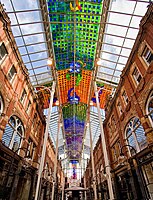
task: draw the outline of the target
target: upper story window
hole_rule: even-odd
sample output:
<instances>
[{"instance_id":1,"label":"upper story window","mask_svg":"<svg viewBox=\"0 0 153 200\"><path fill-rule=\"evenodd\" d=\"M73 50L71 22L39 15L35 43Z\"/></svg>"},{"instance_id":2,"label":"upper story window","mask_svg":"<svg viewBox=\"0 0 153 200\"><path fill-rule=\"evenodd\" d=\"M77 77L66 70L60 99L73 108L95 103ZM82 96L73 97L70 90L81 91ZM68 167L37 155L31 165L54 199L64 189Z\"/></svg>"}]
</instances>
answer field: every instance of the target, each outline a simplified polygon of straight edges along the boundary
<instances>
[{"instance_id":1,"label":"upper story window","mask_svg":"<svg viewBox=\"0 0 153 200\"><path fill-rule=\"evenodd\" d=\"M137 85L139 84L142 78L142 76L137 67L135 67L133 71L132 75Z\"/></svg>"},{"instance_id":2,"label":"upper story window","mask_svg":"<svg viewBox=\"0 0 153 200\"><path fill-rule=\"evenodd\" d=\"M120 114L124 113L123 112L122 107L120 102L118 102L117 106Z\"/></svg>"},{"instance_id":3,"label":"upper story window","mask_svg":"<svg viewBox=\"0 0 153 200\"><path fill-rule=\"evenodd\" d=\"M44 178L47 179L50 177L50 172L49 165L50 164L46 163L44 171Z\"/></svg>"},{"instance_id":4,"label":"upper story window","mask_svg":"<svg viewBox=\"0 0 153 200\"><path fill-rule=\"evenodd\" d=\"M27 157L32 159L33 161L34 157L36 148L36 146L32 139L30 137L28 140L28 146L27 151L28 149L27 153Z\"/></svg>"},{"instance_id":5,"label":"upper story window","mask_svg":"<svg viewBox=\"0 0 153 200\"><path fill-rule=\"evenodd\" d=\"M112 148L112 153L113 161L116 161L117 159L117 154L115 146L115 144Z\"/></svg>"},{"instance_id":6,"label":"upper story window","mask_svg":"<svg viewBox=\"0 0 153 200\"><path fill-rule=\"evenodd\" d=\"M31 101L29 100L27 107L27 112L30 112L31 105Z\"/></svg>"},{"instance_id":7,"label":"upper story window","mask_svg":"<svg viewBox=\"0 0 153 200\"><path fill-rule=\"evenodd\" d=\"M25 99L27 94L25 90L25 88L23 91L20 99L22 103L23 103Z\"/></svg>"},{"instance_id":8,"label":"upper story window","mask_svg":"<svg viewBox=\"0 0 153 200\"><path fill-rule=\"evenodd\" d=\"M4 108L4 102L2 97L0 93L0 117L3 112Z\"/></svg>"},{"instance_id":9,"label":"upper story window","mask_svg":"<svg viewBox=\"0 0 153 200\"><path fill-rule=\"evenodd\" d=\"M121 148L121 144L119 140L117 143L118 148L117 146L118 150L118 152L120 156Z\"/></svg>"},{"instance_id":10,"label":"upper story window","mask_svg":"<svg viewBox=\"0 0 153 200\"><path fill-rule=\"evenodd\" d=\"M20 119L16 116L11 116L7 125L6 126L2 139L2 142L7 146L14 151L18 151L21 145L22 140L24 135L24 128L22 123Z\"/></svg>"},{"instance_id":11,"label":"upper story window","mask_svg":"<svg viewBox=\"0 0 153 200\"><path fill-rule=\"evenodd\" d=\"M148 98L146 106L146 110L147 114L149 117L149 119L151 123L151 124L153 128L153 90L152 90Z\"/></svg>"},{"instance_id":12,"label":"upper story window","mask_svg":"<svg viewBox=\"0 0 153 200\"><path fill-rule=\"evenodd\" d=\"M33 128L36 129L36 126L38 119L37 113L34 114L32 125L33 123Z\"/></svg>"},{"instance_id":13,"label":"upper story window","mask_svg":"<svg viewBox=\"0 0 153 200\"><path fill-rule=\"evenodd\" d=\"M146 44L142 54L143 59L145 60L148 65L150 65L150 64L153 60L153 52L149 49L147 45Z\"/></svg>"},{"instance_id":14,"label":"upper story window","mask_svg":"<svg viewBox=\"0 0 153 200\"><path fill-rule=\"evenodd\" d=\"M116 123L114 115L112 115L111 120L111 124L113 132L114 131L116 130Z\"/></svg>"},{"instance_id":15,"label":"upper story window","mask_svg":"<svg viewBox=\"0 0 153 200\"><path fill-rule=\"evenodd\" d=\"M129 100L127 95L125 91L123 91L122 96L124 100L125 104L128 104Z\"/></svg>"},{"instance_id":16,"label":"upper story window","mask_svg":"<svg viewBox=\"0 0 153 200\"><path fill-rule=\"evenodd\" d=\"M17 72L14 66L15 65L13 65L8 73L8 78L11 83L13 81L15 76Z\"/></svg>"},{"instance_id":17,"label":"upper story window","mask_svg":"<svg viewBox=\"0 0 153 200\"><path fill-rule=\"evenodd\" d=\"M4 43L1 43L0 46L0 62L5 56L5 55L9 54L8 53Z\"/></svg>"},{"instance_id":18,"label":"upper story window","mask_svg":"<svg viewBox=\"0 0 153 200\"><path fill-rule=\"evenodd\" d=\"M112 134L111 123L108 123L108 130L110 138L112 137Z\"/></svg>"},{"instance_id":19,"label":"upper story window","mask_svg":"<svg viewBox=\"0 0 153 200\"><path fill-rule=\"evenodd\" d=\"M129 148L130 150L131 155L133 155L135 153L134 150L135 148L136 152L138 152L143 149L147 146L147 142L144 130L139 119L136 117L135 117L131 119L126 126L125 133L128 146L129 145L133 147L134 148Z\"/></svg>"}]
</instances>

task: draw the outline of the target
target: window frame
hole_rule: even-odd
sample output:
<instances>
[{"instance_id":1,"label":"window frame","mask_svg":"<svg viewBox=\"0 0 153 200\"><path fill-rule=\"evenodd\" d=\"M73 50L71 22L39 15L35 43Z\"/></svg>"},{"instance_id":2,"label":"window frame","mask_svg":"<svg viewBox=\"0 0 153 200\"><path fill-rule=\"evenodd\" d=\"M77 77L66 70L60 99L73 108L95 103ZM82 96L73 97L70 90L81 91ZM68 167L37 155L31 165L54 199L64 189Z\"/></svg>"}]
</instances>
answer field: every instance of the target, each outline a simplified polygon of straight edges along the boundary
<instances>
[{"instance_id":1,"label":"window frame","mask_svg":"<svg viewBox=\"0 0 153 200\"><path fill-rule=\"evenodd\" d=\"M129 143L129 138L132 136L134 144L136 145L132 147L136 150L136 154L137 153L141 151L147 147L147 138L146 138L144 129L138 117L134 117L132 118L131 118L128 122L125 127L125 138L127 145L133 146ZM144 135L143 135L145 139L146 144L142 149L137 138L136 129L137 131L140 126L141 128L142 126L143 130ZM134 155L135 153L132 148L128 147L128 148L130 155ZM128 133L127 130L130 129L131 133L127 136ZM137 120L137 121L134 125L135 120ZM128 126L130 125L131 122L132 124L132 126ZM138 122L138 126L137 124Z\"/></svg>"},{"instance_id":2,"label":"window frame","mask_svg":"<svg viewBox=\"0 0 153 200\"><path fill-rule=\"evenodd\" d=\"M8 134L7 132L6 134L12 135L11 136L10 139L8 135L7 135L5 136L5 135L5 130L3 136L2 137L2 141L6 146L12 150L15 151L17 151L18 155L20 151L19 150L22 144L22 142L24 137L25 129L24 131L24 126L22 122L17 116L13 115L12 115L9 120L5 128L6 131L6 127L9 126L7 127L12 129L11 130ZM16 150L15 145L15 141L16 143L15 138L17 136L19 136L20 141L18 145L18 147ZM19 126L21 128L22 134L18 131ZM15 124L14 122L14 126L12 125L11 120L14 120ZM5 144L7 143L4 143L6 141L8 140L9 141L8 145ZM5 140L5 137L7 140L4 141L3 138L4 138Z\"/></svg>"},{"instance_id":3,"label":"window frame","mask_svg":"<svg viewBox=\"0 0 153 200\"><path fill-rule=\"evenodd\" d=\"M8 72L7 76L10 83L14 83L13 82L17 73L17 71L14 65L13 64ZM11 74L11 70L14 68L15 69L13 75Z\"/></svg>"},{"instance_id":4,"label":"window frame","mask_svg":"<svg viewBox=\"0 0 153 200\"><path fill-rule=\"evenodd\" d=\"M27 153L27 157L31 159L32 160L33 160L35 156L36 148L37 147L34 141L29 137L28 142Z\"/></svg>"},{"instance_id":5,"label":"window frame","mask_svg":"<svg viewBox=\"0 0 153 200\"><path fill-rule=\"evenodd\" d=\"M116 162L117 160L117 156L116 145L114 145L111 147L112 151L113 162Z\"/></svg>"},{"instance_id":6,"label":"window frame","mask_svg":"<svg viewBox=\"0 0 153 200\"><path fill-rule=\"evenodd\" d=\"M2 96L0 92L0 116L1 116L4 110L4 101Z\"/></svg>"},{"instance_id":7,"label":"window frame","mask_svg":"<svg viewBox=\"0 0 153 200\"><path fill-rule=\"evenodd\" d=\"M24 89L26 88L24 88L21 95L20 100L22 104L23 104L26 98L27 94L26 90Z\"/></svg>"},{"instance_id":8,"label":"window frame","mask_svg":"<svg viewBox=\"0 0 153 200\"><path fill-rule=\"evenodd\" d=\"M112 128L114 131L115 133L117 129L116 125L116 122L114 114L112 114L111 119L111 124Z\"/></svg>"},{"instance_id":9,"label":"window frame","mask_svg":"<svg viewBox=\"0 0 153 200\"><path fill-rule=\"evenodd\" d=\"M152 112L153 114L153 110L149 112L149 108L148 110L149 106L150 101L151 103L151 99L153 102L153 90L151 90L147 99L146 108L146 113L148 117L152 127L153 127L153 120L150 115L151 115Z\"/></svg>"},{"instance_id":10,"label":"window frame","mask_svg":"<svg viewBox=\"0 0 153 200\"><path fill-rule=\"evenodd\" d=\"M121 114L122 116L123 112L122 106L120 101L117 102L117 106L119 113L120 116Z\"/></svg>"},{"instance_id":11,"label":"window frame","mask_svg":"<svg viewBox=\"0 0 153 200\"><path fill-rule=\"evenodd\" d=\"M117 142L118 152L120 157L121 149L121 143L119 139Z\"/></svg>"},{"instance_id":12,"label":"window frame","mask_svg":"<svg viewBox=\"0 0 153 200\"><path fill-rule=\"evenodd\" d=\"M31 108L31 101L29 99L28 103L27 108L26 110L29 115Z\"/></svg>"},{"instance_id":13,"label":"window frame","mask_svg":"<svg viewBox=\"0 0 153 200\"><path fill-rule=\"evenodd\" d=\"M137 66L135 65L134 64L134 69L132 71L132 77L136 85L137 87L142 79L142 75ZM138 81L139 77L141 77L140 81ZM135 72L138 73L138 78L137 75L135 73Z\"/></svg>"},{"instance_id":14,"label":"window frame","mask_svg":"<svg viewBox=\"0 0 153 200\"><path fill-rule=\"evenodd\" d=\"M147 43L145 43L141 56L147 65L148 66L150 66L151 62L153 62L153 61L152 59L149 63L148 60L150 59L147 59L149 55L148 54L148 53L151 54L150 57L153 57L153 51L149 46ZM147 52L148 51L150 52Z\"/></svg>"},{"instance_id":15,"label":"window frame","mask_svg":"<svg viewBox=\"0 0 153 200\"><path fill-rule=\"evenodd\" d=\"M112 133L111 122L109 122L108 125L107 125L110 138L112 138Z\"/></svg>"},{"instance_id":16,"label":"window frame","mask_svg":"<svg viewBox=\"0 0 153 200\"><path fill-rule=\"evenodd\" d=\"M8 55L8 51L4 42L0 43L0 49L1 49L1 47L3 46L5 50L5 54L4 55L1 54L1 51L0 51L0 63L6 58L7 55ZM2 56L1 55L2 55Z\"/></svg>"},{"instance_id":17,"label":"window frame","mask_svg":"<svg viewBox=\"0 0 153 200\"><path fill-rule=\"evenodd\" d=\"M125 104L127 105L129 103L129 99L127 94L125 90L122 92L122 97Z\"/></svg>"}]
</instances>

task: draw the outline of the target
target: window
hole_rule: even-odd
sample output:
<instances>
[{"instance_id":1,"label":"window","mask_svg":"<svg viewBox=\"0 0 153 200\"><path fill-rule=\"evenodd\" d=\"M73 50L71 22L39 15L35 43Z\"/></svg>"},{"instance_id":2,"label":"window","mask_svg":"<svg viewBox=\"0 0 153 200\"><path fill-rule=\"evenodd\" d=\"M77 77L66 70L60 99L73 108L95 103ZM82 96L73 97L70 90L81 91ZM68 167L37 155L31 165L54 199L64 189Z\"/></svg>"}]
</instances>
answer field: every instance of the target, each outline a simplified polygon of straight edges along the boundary
<instances>
[{"instance_id":1,"label":"window","mask_svg":"<svg viewBox=\"0 0 153 200\"><path fill-rule=\"evenodd\" d=\"M25 99L27 92L26 94L25 88L22 93L21 99L20 99L22 103L23 103Z\"/></svg>"},{"instance_id":2,"label":"window","mask_svg":"<svg viewBox=\"0 0 153 200\"><path fill-rule=\"evenodd\" d=\"M112 131L116 131L116 123L114 115L112 115L111 119L111 123Z\"/></svg>"},{"instance_id":3,"label":"window","mask_svg":"<svg viewBox=\"0 0 153 200\"><path fill-rule=\"evenodd\" d=\"M128 146L129 145L133 147L134 148L130 148L131 155L133 155L135 153L134 150L135 148L136 152L138 152L143 149L147 146L147 142L144 130L139 119L136 117L135 117L131 119L126 126L125 133Z\"/></svg>"},{"instance_id":4,"label":"window","mask_svg":"<svg viewBox=\"0 0 153 200\"><path fill-rule=\"evenodd\" d=\"M151 163L148 163L144 165L142 165L142 169L146 185L147 186L150 197L149 199L153 199L153 186L152 188L153 184L153 162L149 162Z\"/></svg>"},{"instance_id":5,"label":"window","mask_svg":"<svg viewBox=\"0 0 153 200\"><path fill-rule=\"evenodd\" d=\"M121 145L119 140L117 143L118 154L120 157L121 149Z\"/></svg>"},{"instance_id":6,"label":"window","mask_svg":"<svg viewBox=\"0 0 153 200\"><path fill-rule=\"evenodd\" d=\"M28 148L26 149L28 149L27 153L27 157L32 159L33 161L34 158L36 146L34 142L33 142L31 138L29 138L28 141Z\"/></svg>"},{"instance_id":7,"label":"window","mask_svg":"<svg viewBox=\"0 0 153 200\"><path fill-rule=\"evenodd\" d=\"M36 129L36 127L38 119L37 116L38 118L37 113L34 114L33 123L33 128Z\"/></svg>"},{"instance_id":8,"label":"window","mask_svg":"<svg viewBox=\"0 0 153 200\"><path fill-rule=\"evenodd\" d=\"M142 77L138 69L136 68L138 67L135 67L133 72L132 75L137 85L139 84L142 78Z\"/></svg>"},{"instance_id":9,"label":"window","mask_svg":"<svg viewBox=\"0 0 153 200\"><path fill-rule=\"evenodd\" d=\"M4 108L4 104L2 96L0 94L0 117L3 112Z\"/></svg>"},{"instance_id":10,"label":"window","mask_svg":"<svg viewBox=\"0 0 153 200\"><path fill-rule=\"evenodd\" d=\"M151 124L153 128L153 91L151 91L151 92L148 99L146 106L146 110L147 114L149 117L149 119L151 123Z\"/></svg>"},{"instance_id":11,"label":"window","mask_svg":"<svg viewBox=\"0 0 153 200\"><path fill-rule=\"evenodd\" d=\"M2 142L7 146L14 151L17 151L21 145L22 139L24 135L24 128L22 123L20 119L16 116L11 116L7 125L6 126L2 139Z\"/></svg>"},{"instance_id":12,"label":"window","mask_svg":"<svg viewBox=\"0 0 153 200\"><path fill-rule=\"evenodd\" d=\"M117 154L115 146L112 148L112 153L113 161L116 161L117 159Z\"/></svg>"},{"instance_id":13,"label":"window","mask_svg":"<svg viewBox=\"0 0 153 200\"><path fill-rule=\"evenodd\" d=\"M27 112L30 112L31 103L30 99L27 106Z\"/></svg>"},{"instance_id":14,"label":"window","mask_svg":"<svg viewBox=\"0 0 153 200\"><path fill-rule=\"evenodd\" d=\"M49 165L50 164L46 163L44 171L44 178L47 179L48 179L50 175L49 170Z\"/></svg>"},{"instance_id":15,"label":"window","mask_svg":"<svg viewBox=\"0 0 153 200\"><path fill-rule=\"evenodd\" d=\"M5 55L9 54L8 53L4 43L3 42L0 46L0 62L5 56Z\"/></svg>"},{"instance_id":16,"label":"window","mask_svg":"<svg viewBox=\"0 0 153 200\"><path fill-rule=\"evenodd\" d=\"M145 60L148 65L150 65L150 64L153 60L153 54L150 49L149 49L147 45L146 45L142 54L143 59Z\"/></svg>"},{"instance_id":17,"label":"window","mask_svg":"<svg viewBox=\"0 0 153 200\"><path fill-rule=\"evenodd\" d=\"M123 112L122 107L120 102L118 102L117 106L120 114L124 113Z\"/></svg>"},{"instance_id":18,"label":"window","mask_svg":"<svg viewBox=\"0 0 153 200\"><path fill-rule=\"evenodd\" d=\"M112 124L108 123L108 128L110 139L112 136L112 132L111 125Z\"/></svg>"},{"instance_id":19,"label":"window","mask_svg":"<svg viewBox=\"0 0 153 200\"><path fill-rule=\"evenodd\" d=\"M10 70L8 74L8 78L10 82L12 82L17 72L14 66L15 65L13 65Z\"/></svg>"},{"instance_id":20,"label":"window","mask_svg":"<svg viewBox=\"0 0 153 200\"><path fill-rule=\"evenodd\" d=\"M124 100L125 104L128 104L129 100L128 101L128 97L125 91L122 93L122 96Z\"/></svg>"}]
</instances>

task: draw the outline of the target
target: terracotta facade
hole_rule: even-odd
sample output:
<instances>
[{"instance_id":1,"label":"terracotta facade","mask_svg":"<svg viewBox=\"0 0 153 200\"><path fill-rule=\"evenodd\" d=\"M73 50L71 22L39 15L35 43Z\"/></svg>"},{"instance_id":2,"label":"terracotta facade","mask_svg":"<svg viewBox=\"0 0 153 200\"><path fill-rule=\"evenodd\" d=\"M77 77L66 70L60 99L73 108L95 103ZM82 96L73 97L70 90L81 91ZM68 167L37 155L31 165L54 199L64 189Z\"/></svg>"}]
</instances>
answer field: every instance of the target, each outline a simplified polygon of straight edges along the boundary
<instances>
[{"instance_id":1,"label":"terracotta facade","mask_svg":"<svg viewBox=\"0 0 153 200\"><path fill-rule=\"evenodd\" d=\"M37 173L38 171L43 142L43 137L46 123L43 113L43 106L34 90L34 89L30 82L27 70L23 63L10 27L10 21L1 4L0 5L0 156L0 199L33 199L35 193L37 177ZM55 153L53 145L50 139L48 140L46 157L44 167L42 185L42 194L44 199L49 199L49 195L51 195L52 181L52 176L54 168ZM62 178L62 170L58 172ZM62 179L60 179L58 184L61 185Z\"/></svg>"},{"instance_id":2,"label":"terracotta facade","mask_svg":"<svg viewBox=\"0 0 153 200\"><path fill-rule=\"evenodd\" d=\"M127 63L122 73L120 81L113 98L110 97L105 108L106 114L106 118L103 124L109 157L111 170L114 193L116 195L116 199L152 199L153 185L153 173L152 169L153 155L152 151L153 147L153 115L152 111L153 107L153 4L151 4L146 14L141 21L138 35ZM96 176L97 191L99 194L99 199L108 199L108 189L105 174L105 170L107 166L105 166L102 153L101 139L100 137L94 150L94 157ZM92 171L90 175L88 168L85 173L86 181L91 177L90 183L87 182L89 188L91 186L92 178ZM89 162L88 167L91 168L91 162ZM132 135L130 132L132 129ZM133 126L133 129L130 127Z\"/></svg>"}]
</instances>

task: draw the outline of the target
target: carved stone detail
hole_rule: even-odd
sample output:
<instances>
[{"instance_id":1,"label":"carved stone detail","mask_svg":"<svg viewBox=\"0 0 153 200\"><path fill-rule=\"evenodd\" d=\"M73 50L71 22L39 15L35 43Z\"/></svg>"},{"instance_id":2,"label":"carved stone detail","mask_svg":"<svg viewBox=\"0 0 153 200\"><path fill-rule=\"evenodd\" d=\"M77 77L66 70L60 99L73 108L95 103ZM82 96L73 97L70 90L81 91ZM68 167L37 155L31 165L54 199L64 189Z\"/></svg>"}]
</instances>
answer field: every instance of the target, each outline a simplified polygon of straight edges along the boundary
<instances>
[{"instance_id":1,"label":"carved stone detail","mask_svg":"<svg viewBox=\"0 0 153 200\"><path fill-rule=\"evenodd\" d=\"M140 82L137 88L138 93L139 92L144 88L145 82L144 77Z\"/></svg>"},{"instance_id":2,"label":"carved stone detail","mask_svg":"<svg viewBox=\"0 0 153 200\"><path fill-rule=\"evenodd\" d=\"M150 66L147 71L148 74L152 74L153 72L153 68Z\"/></svg>"},{"instance_id":3,"label":"carved stone detail","mask_svg":"<svg viewBox=\"0 0 153 200\"><path fill-rule=\"evenodd\" d=\"M130 109L131 107L131 101L129 101L127 105L125 110L126 110L127 113Z\"/></svg>"},{"instance_id":4,"label":"carved stone detail","mask_svg":"<svg viewBox=\"0 0 153 200\"><path fill-rule=\"evenodd\" d=\"M146 43L144 40L139 47L138 51L138 55L141 56Z\"/></svg>"},{"instance_id":5,"label":"carved stone detail","mask_svg":"<svg viewBox=\"0 0 153 200\"><path fill-rule=\"evenodd\" d=\"M120 117L121 121L123 121L124 117L124 113L122 113Z\"/></svg>"}]
</instances>

